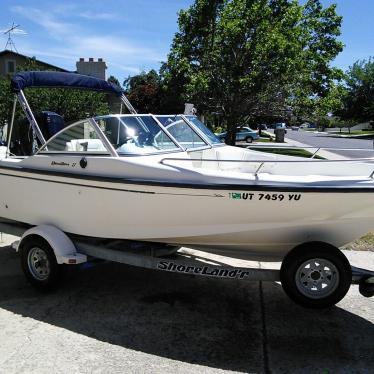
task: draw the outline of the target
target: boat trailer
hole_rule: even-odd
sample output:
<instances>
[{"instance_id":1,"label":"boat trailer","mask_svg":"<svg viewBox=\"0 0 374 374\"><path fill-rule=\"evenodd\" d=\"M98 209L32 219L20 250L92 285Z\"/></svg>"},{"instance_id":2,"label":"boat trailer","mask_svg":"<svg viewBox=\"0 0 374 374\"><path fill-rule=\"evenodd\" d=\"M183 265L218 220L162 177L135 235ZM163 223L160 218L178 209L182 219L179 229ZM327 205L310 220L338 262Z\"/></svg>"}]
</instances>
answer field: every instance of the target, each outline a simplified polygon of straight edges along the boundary
<instances>
[{"instance_id":1,"label":"boat trailer","mask_svg":"<svg viewBox=\"0 0 374 374\"><path fill-rule=\"evenodd\" d=\"M160 252L150 250L149 253L141 253L137 250L116 250L77 241L75 244L77 249L80 253L91 257L125 264L150 269L183 274L187 274L222 279L233 279L251 281L263 281L280 282L280 270L243 267L238 267L218 262L208 258L194 256L187 252L182 251L178 251L172 254L164 254ZM359 284L359 291L363 296L368 297L374 296L374 271L351 266L352 270L352 284Z\"/></svg>"},{"instance_id":2,"label":"boat trailer","mask_svg":"<svg viewBox=\"0 0 374 374\"><path fill-rule=\"evenodd\" d=\"M280 270L233 266L213 259L195 255L187 250L164 246L153 246L151 242L148 248L135 248L125 241L119 240L104 241L100 240L76 238L67 234L53 226L47 225L36 226L31 228L0 222L0 232L22 237L19 241L13 242L12 247L18 252L22 245L31 238L38 237L43 239L51 246L58 265L77 265L89 262L97 259L121 263L144 268L168 272L221 279L233 279L247 281L266 281L277 282L281 281ZM358 284L361 295L371 298L374 294L374 271L359 268L351 266L352 274L352 284Z\"/></svg>"}]
</instances>

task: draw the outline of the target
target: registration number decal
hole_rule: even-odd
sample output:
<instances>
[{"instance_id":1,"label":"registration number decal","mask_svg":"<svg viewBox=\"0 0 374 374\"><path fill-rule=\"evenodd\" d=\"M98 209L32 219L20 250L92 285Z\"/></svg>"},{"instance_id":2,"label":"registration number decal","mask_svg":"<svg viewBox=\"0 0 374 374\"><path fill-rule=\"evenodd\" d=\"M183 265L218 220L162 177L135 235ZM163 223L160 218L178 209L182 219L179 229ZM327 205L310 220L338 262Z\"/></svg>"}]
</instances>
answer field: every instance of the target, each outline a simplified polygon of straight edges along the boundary
<instances>
[{"instance_id":1,"label":"registration number decal","mask_svg":"<svg viewBox=\"0 0 374 374\"><path fill-rule=\"evenodd\" d=\"M302 195L301 194L289 193L250 193L244 192L246 193L238 192L231 192L230 194L229 192L229 197L234 200L242 200L275 201L298 201L300 200Z\"/></svg>"}]
</instances>

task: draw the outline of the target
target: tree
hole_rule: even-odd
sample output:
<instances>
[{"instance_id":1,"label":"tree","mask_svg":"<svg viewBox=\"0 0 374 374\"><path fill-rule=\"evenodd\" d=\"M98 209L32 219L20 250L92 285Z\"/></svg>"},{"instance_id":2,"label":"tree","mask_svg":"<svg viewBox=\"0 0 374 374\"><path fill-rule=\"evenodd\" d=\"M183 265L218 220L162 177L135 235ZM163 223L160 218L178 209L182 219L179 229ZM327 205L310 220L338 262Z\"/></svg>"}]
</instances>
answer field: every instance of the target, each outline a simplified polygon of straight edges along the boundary
<instances>
[{"instance_id":1,"label":"tree","mask_svg":"<svg viewBox=\"0 0 374 374\"><path fill-rule=\"evenodd\" d=\"M147 72L143 72L138 75L132 77L128 77L123 84L125 88L127 97L135 108L138 111L142 113L160 113L162 108L161 102L162 100L162 95L161 80L159 74L154 70Z\"/></svg>"},{"instance_id":2,"label":"tree","mask_svg":"<svg viewBox=\"0 0 374 374\"><path fill-rule=\"evenodd\" d=\"M107 81L116 85L120 87L121 87L121 85L118 79L112 75L107 79Z\"/></svg>"},{"instance_id":3,"label":"tree","mask_svg":"<svg viewBox=\"0 0 374 374\"><path fill-rule=\"evenodd\" d=\"M9 77L4 77L0 78L0 127L2 127L6 125L10 119L11 117L13 103L14 99L14 95L12 94L10 85L10 81Z\"/></svg>"},{"instance_id":4,"label":"tree","mask_svg":"<svg viewBox=\"0 0 374 374\"><path fill-rule=\"evenodd\" d=\"M199 111L220 111L228 127L227 143L234 144L236 126L256 117L264 115L283 115L287 110L289 97L297 98L327 95L334 80L340 78L342 73L338 69L332 68L328 65L342 49L342 44L335 39L340 33L341 17L337 16L334 5L324 9L319 0L308 0L305 5L299 5L297 1L278 0L197 0L189 9L180 12L178 21L179 29L174 38L168 60L163 66L161 71L165 86L174 94L176 104L180 107L184 101L194 102Z\"/></svg>"},{"instance_id":5,"label":"tree","mask_svg":"<svg viewBox=\"0 0 374 374\"><path fill-rule=\"evenodd\" d=\"M349 69L347 73L346 84L346 94L343 101L344 105L342 109L338 112L343 119L362 121L368 121L370 122L374 120L374 60L370 57L367 61L365 60L355 62Z\"/></svg>"},{"instance_id":6,"label":"tree","mask_svg":"<svg viewBox=\"0 0 374 374\"><path fill-rule=\"evenodd\" d=\"M340 84L336 84L332 83L330 87L329 91L322 96L314 95L315 96L295 97L291 100L293 112L296 117L303 121L313 122L314 123L323 130L331 125L333 120L332 115L340 111L343 107L343 99L346 94L346 90L344 86Z\"/></svg>"}]
</instances>

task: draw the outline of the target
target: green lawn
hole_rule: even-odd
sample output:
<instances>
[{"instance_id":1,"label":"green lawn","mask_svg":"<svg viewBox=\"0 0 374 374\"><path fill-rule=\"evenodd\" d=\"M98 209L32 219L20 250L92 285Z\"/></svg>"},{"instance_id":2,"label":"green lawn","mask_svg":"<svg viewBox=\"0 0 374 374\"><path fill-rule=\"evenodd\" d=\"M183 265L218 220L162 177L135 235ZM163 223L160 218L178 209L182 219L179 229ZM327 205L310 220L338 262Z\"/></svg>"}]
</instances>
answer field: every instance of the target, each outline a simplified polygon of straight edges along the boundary
<instances>
[{"instance_id":1,"label":"green lawn","mask_svg":"<svg viewBox=\"0 0 374 374\"><path fill-rule=\"evenodd\" d=\"M259 138L261 139L257 139L254 143L256 143L260 142L261 143L265 142L269 142L269 143L274 141L273 139L269 138Z\"/></svg>"},{"instance_id":2,"label":"green lawn","mask_svg":"<svg viewBox=\"0 0 374 374\"><path fill-rule=\"evenodd\" d=\"M263 152L279 154L284 155L300 157L309 158L314 154L310 152L303 149L280 148L252 148L252 150ZM317 159L324 159L324 158L317 155L313 158Z\"/></svg>"},{"instance_id":3,"label":"green lawn","mask_svg":"<svg viewBox=\"0 0 374 374\"><path fill-rule=\"evenodd\" d=\"M342 249L355 250L370 251L374 251L374 232L370 232L364 236L363 237L352 242L344 246Z\"/></svg>"}]
</instances>

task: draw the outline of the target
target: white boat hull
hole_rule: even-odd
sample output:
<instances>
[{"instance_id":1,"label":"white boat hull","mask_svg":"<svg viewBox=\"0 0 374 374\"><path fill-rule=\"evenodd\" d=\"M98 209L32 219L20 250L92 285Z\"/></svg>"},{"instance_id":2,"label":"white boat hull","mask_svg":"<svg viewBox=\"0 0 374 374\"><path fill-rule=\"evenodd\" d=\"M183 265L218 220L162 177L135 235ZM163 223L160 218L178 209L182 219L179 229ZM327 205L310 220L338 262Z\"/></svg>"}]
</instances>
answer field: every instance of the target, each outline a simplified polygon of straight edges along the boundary
<instances>
[{"instance_id":1,"label":"white boat hull","mask_svg":"<svg viewBox=\"0 0 374 374\"><path fill-rule=\"evenodd\" d=\"M187 246L234 257L270 260L281 259L290 250L299 244L311 241L324 241L336 246L340 246L364 234L374 228L374 207L372 203L373 194L368 192L300 192L300 189L281 191L253 190L253 186L238 191L238 187L217 189L153 185L91 180L77 177L55 176L9 170L0 175L1 197L0 216L32 225L51 224L66 232L85 236L159 242Z\"/></svg>"}]
</instances>

